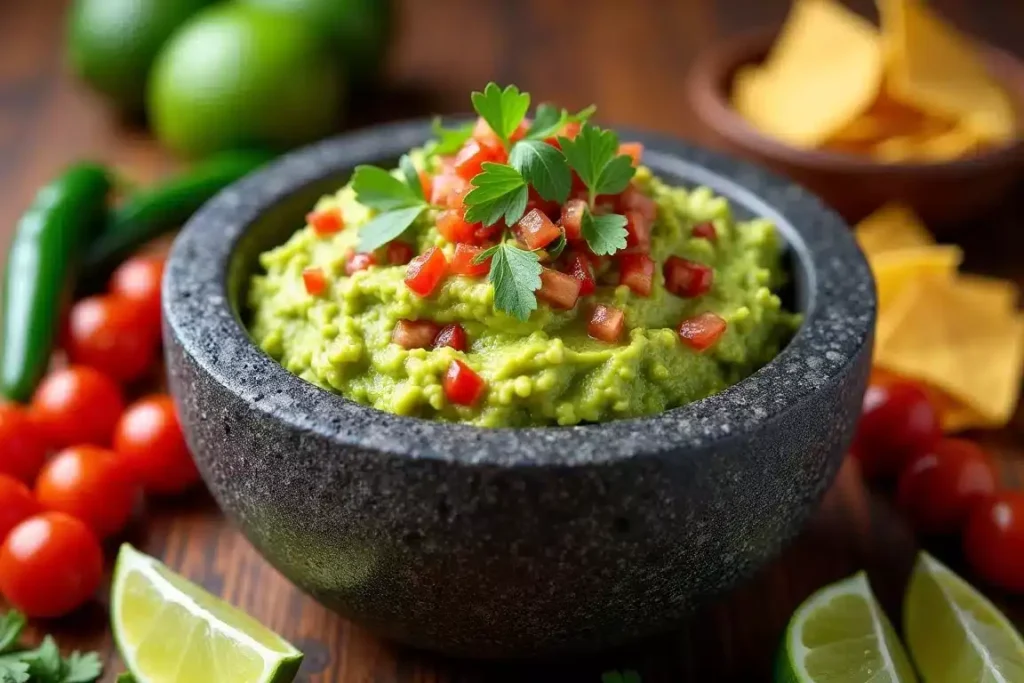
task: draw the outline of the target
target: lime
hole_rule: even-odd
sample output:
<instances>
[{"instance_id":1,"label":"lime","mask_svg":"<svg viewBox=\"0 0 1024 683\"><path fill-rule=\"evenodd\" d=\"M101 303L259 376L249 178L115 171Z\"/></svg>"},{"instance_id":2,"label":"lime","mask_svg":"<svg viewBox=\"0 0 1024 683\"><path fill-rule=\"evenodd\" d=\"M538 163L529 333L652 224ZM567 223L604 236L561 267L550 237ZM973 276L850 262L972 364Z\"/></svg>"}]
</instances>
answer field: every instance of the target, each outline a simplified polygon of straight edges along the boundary
<instances>
[{"instance_id":1,"label":"lime","mask_svg":"<svg viewBox=\"0 0 1024 683\"><path fill-rule=\"evenodd\" d=\"M392 0L240 0L246 4L275 9L293 13L306 19L314 25L328 32L333 48L348 71L352 81L361 84L369 83L380 73L393 32L393 13Z\"/></svg>"},{"instance_id":2,"label":"lime","mask_svg":"<svg viewBox=\"0 0 1024 683\"><path fill-rule=\"evenodd\" d=\"M72 69L84 80L124 109L140 111L145 102L146 82L153 62L161 46L186 19L214 0L76 0L70 11L67 36L69 58Z\"/></svg>"},{"instance_id":3,"label":"lime","mask_svg":"<svg viewBox=\"0 0 1024 683\"><path fill-rule=\"evenodd\" d=\"M288 14L242 5L229 4L210 7L189 20L167 43L155 63L149 86L149 112L157 136L172 149L193 156L247 146L285 148L321 137L333 130L340 119L345 89L343 72L328 51L326 41L304 21Z\"/></svg>"},{"instance_id":4,"label":"lime","mask_svg":"<svg viewBox=\"0 0 1024 683\"><path fill-rule=\"evenodd\" d=\"M126 664L138 683L286 683L295 677L302 659L302 653L248 615L209 594L199 587L177 575L156 560L125 544L121 548L115 567L111 598L111 621L115 638Z\"/></svg>"},{"instance_id":5,"label":"lime","mask_svg":"<svg viewBox=\"0 0 1024 683\"><path fill-rule=\"evenodd\" d=\"M791 617L777 662L775 683L912 683L917 680L904 650L891 624L874 597L864 573L860 572L852 577L823 588L805 601Z\"/></svg>"},{"instance_id":6,"label":"lime","mask_svg":"<svg viewBox=\"0 0 1024 683\"><path fill-rule=\"evenodd\" d=\"M905 599L904 612L904 629L908 645L917 668L928 683L1006 683L1024 681L1024 642L1013 626L995 606L974 588L930 555L922 552L918 558Z\"/></svg>"}]
</instances>

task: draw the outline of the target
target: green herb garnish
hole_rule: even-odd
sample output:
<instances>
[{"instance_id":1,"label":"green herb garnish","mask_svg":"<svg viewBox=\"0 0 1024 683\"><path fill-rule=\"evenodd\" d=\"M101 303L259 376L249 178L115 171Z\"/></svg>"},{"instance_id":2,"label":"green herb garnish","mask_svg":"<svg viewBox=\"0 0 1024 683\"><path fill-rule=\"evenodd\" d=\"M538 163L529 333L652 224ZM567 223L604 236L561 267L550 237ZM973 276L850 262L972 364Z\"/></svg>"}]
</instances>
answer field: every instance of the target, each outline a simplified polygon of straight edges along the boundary
<instances>
[{"instance_id":1,"label":"green herb garnish","mask_svg":"<svg viewBox=\"0 0 1024 683\"><path fill-rule=\"evenodd\" d=\"M63 659L52 636L46 636L36 649L22 649L17 642L26 623L24 616L12 610L0 619L0 683L94 683L102 674L102 665L98 654L75 652Z\"/></svg>"},{"instance_id":2,"label":"green herb garnish","mask_svg":"<svg viewBox=\"0 0 1024 683\"><path fill-rule=\"evenodd\" d=\"M526 181L521 173L510 165L485 162L482 166L483 171L472 179L472 184L476 187L465 196L465 220L471 223L481 222L488 227L504 217L506 225L513 225L523 216L528 199L528 189Z\"/></svg>"},{"instance_id":3,"label":"green herb garnish","mask_svg":"<svg viewBox=\"0 0 1024 683\"><path fill-rule=\"evenodd\" d=\"M614 131L601 129L589 123L585 123L576 139L558 138L564 155L569 165L577 174L588 190L589 198L588 203L593 209L596 196L600 194L616 194L622 192L628 185L635 173L631 157L618 154L618 137Z\"/></svg>"},{"instance_id":4,"label":"green herb garnish","mask_svg":"<svg viewBox=\"0 0 1024 683\"><path fill-rule=\"evenodd\" d=\"M502 142L507 151L510 146L510 137L524 120L530 104L530 95L526 93L521 93L516 86L510 85L503 89L493 82L489 82L483 92L472 92L471 99L475 110L488 124L492 130Z\"/></svg>"},{"instance_id":5,"label":"green herb garnish","mask_svg":"<svg viewBox=\"0 0 1024 683\"><path fill-rule=\"evenodd\" d=\"M488 277L489 282L493 285L495 294L494 303L495 307L522 321L526 321L532 311L536 309L537 303L535 292L541 285L540 275L542 269L536 254L504 242L480 253L474 260L475 264L483 263L487 258L491 258L491 265Z\"/></svg>"},{"instance_id":6,"label":"green herb garnish","mask_svg":"<svg viewBox=\"0 0 1024 683\"><path fill-rule=\"evenodd\" d=\"M454 128L445 128L442 124L440 118L435 118L431 126L436 139L428 145L426 151L429 156L444 156L456 153L472 135L475 124L471 122Z\"/></svg>"},{"instance_id":7,"label":"green herb garnish","mask_svg":"<svg viewBox=\"0 0 1024 683\"><path fill-rule=\"evenodd\" d=\"M372 252L403 234L429 206L423 194L416 170L407 156L403 156L400 163L403 179L397 178L389 172L378 167L363 165L356 167L351 183L358 202L381 213L360 228L358 248L360 252Z\"/></svg>"},{"instance_id":8,"label":"green herb garnish","mask_svg":"<svg viewBox=\"0 0 1024 683\"><path fill-rule=\"evenodd\" d=\"M517 142L512 149L509 160L510 166L517 170L529 185L533 186L539 195L546 200L555 201L561 204L565 202L571 188L571 172L565 158L558 149L543 141L527 139Z\"/></svg>"},{"instance_id":9,"label":"green herb garnish","mask_svg":"<svg viewBox=\"0 0 1024 683\"><path fill-rule=\"evenodd\" d=\"M581 226L581 233L593 253L597 255L610 255L626 247L627 230L627 217L617 214L594 215L588 207L584 211Z\"/></svg>"}]
</instances>

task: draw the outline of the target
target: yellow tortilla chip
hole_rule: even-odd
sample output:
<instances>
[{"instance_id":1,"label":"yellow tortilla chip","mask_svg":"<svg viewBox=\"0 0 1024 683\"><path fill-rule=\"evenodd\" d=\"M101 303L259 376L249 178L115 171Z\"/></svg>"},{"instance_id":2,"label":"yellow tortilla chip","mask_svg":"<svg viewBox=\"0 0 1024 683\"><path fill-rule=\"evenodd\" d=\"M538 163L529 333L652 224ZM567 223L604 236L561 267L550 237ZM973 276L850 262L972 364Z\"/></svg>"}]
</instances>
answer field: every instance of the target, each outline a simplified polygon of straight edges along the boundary
<instances>
[{"instance_id":1,"label":"yellow tortilla chip","mask_svg":"<svg viewBox=\"0 0 1024 683\"><path fill-rule=\"evenodd\" d=\"M835 0L796 0L783 30L764 64L755 70L740 72L733 85L734 106L751 124L763 132L789 144L803 148L819 146L869 107L881 90L884 66L880 36L871 24Z\"/></svg>"},{"instance_id":2,"label":"yellow tortilla chip","mask_svg":"<svg viewBox=\"0 0 1024 683\"><path fill-rule=\"evenodd\" d=\"M855 236L863 251L870 258L885 252L913 247L927 246L934 244L934 238L912 209L907 205L897 202L891 202L883 206L861 221L855 228Z\"/></svg>"},{"instance_id":3,"label":"yellow tortilla chip","mask_svg":"<svg viewBox=\"0 0 1024 683\"><path fill-rule=\"evenodd\" d=\"M991 143L1004 143L1017 137L1017 126L1013 106L1005 90L992 78L972 41L957 31L930 10L922 0L878 0L881 15L888 68L887 91L894 99L936 115L957 118L981 140Z\"/></svg>"},{"instance_id":4,"label":"yellow tortilla chip","mask_svg":"<svg viewBox=\"0 0 1024 683\"><path fill-rule=\"evenodd\" d=\"M879 367L903 376L918 379L941 390L992 425L1005 424L1011 417L1017 402L1024 359L1024 316L990 311L974 306L971 296L961 293L953 278L928 278L906 286L888 313L895 322L883 333L879 332L875 360Z\"/></svg>"},{"instance_id":5,"label":"yellow tortilla chip","mask_svg":"<svg viewBox=\"0 0 1024 683\"><path fill-rule=\"evenodd\" d=\"M1016 284L1008 280L979 275L962 273L957 276L955 285L962 299L968 305L994 315L999 314L1011 314L1016 310L1020 297L1020 291Z\"/></svg>"},{"instance_id":6,"label":"yellow tortilla chip","mask_svg":"<svg viewBox=\"0 0 1024 683\"><path fill-rule=\"evenodd\" d=\"M882 315L907 286L920 280L933 278L947 280L952 280L962 259L962 252L958 247L943 245L929 245L921 247L914 247L884 252L869 261L876 280L879 311Z\"/></svg>"}]
</instances>

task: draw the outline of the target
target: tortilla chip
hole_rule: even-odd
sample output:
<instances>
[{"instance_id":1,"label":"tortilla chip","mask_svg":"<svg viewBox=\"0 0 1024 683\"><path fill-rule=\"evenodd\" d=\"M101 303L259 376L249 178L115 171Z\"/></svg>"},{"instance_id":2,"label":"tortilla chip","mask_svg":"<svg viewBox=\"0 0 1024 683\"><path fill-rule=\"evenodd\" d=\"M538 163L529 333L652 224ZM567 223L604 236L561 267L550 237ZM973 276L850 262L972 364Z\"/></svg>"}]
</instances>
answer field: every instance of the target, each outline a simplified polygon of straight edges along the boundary
<instances>
[{"instance_id":1,"label":"tortilla chip","mask_svg":"<svg viewBox=\"0 0 1024 683\"><path fill-rule=\"evenodd\" d=\"M954 278L923 279L907 285L887 313L892 323L879 332L875 360L879 367L900 375L920 380L941 390L991 425L1005 424L1011 417L1017 402L1024 359L1024 316L1014 313L1009 315L975 306L974 297L961 293ZM961 421L970 416L962 413L955 417Z\"/></svg>"},{"instance_id":2,"label":"tortilla chip","mask_svg":"<svg viewBox=\"0 0 1024 683\"><path fill-rule=\"evenodd\" d=\"M961 297L967 304L993 315L1001 314L1008 315L1016 311L1020 296L1020 289L1016 284L1008 280L973 274L959 274L956 279L956 286Z\"/></svg>"},{"instance_id":3,"label":"tortilla chip","mask_svg":"<svg viewBox=\"0 0 1024 683\"><path fill-rule=\"evenodd\" d=\"M1013 106L1006 92L988 72L975 44L931 11L922 0L879 0L886 56L888 60L887 92L892 98L929 113L959 120L980 140L990 143L1004 143L1017 137L1017 126Z\"/></svg>"},{"instance_id":4,"label":"tortilla chip","mask_svg":"<svg viewBox=\"0 0 1024 683\"><path fill-rule=\"evenodd\" d=\"M898 202L892 202L883 206L861 221L855 228L855 236L862 249L869 258L890 251L914 247L921 247L934 244L934 238L910 207Z\"/></svg>"},{"instance_id":5,"label":"tortilla chip","mask_svg":"<svg viewBox=\"0 0 1024 683\"><path fill-rule=\"evenodd\" d=\"M879 314L883 315L896 299L909 285L921 280L929 279L952 280L962 259L962 252L958 247L942 245L929 245L921 247L912 247L884 252L871 259L870 263L876 280Z\"/></svg>"},{"instance_id":6,"label":"tortilla chip","mask_svg":"<svg viewBox=\"0 0 1024 683\"><path fill-rule=\"evenodd\" d=\"M741 71L733 84L734 106L751 124L766 134L800 148L818 147L867 109L881 91L884 66L880 36L872 24L834 0L796 0L785 26L764 64L752 71Z\"/></svg>"}]
</instances>

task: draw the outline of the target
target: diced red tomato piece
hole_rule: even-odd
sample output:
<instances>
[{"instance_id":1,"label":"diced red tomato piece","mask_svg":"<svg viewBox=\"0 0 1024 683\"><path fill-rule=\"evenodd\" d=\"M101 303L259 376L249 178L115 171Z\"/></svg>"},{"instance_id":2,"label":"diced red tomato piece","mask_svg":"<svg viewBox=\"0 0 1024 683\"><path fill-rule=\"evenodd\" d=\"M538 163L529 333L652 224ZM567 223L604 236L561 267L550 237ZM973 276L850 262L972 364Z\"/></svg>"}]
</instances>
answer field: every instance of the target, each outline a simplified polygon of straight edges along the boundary
<instances>
[{"instance_id":1,"label":"diced red tomato piece","mask_svg":"<svg viewBox=\"0 0 1024 683\"><path fill-rule=\"evenodd\" d=\"M579 253L573 253L568 258L565 269L568 274L580 281L580 296L586 296L591 294L597 289L592 267L590 261L586 255Z\"/></svg>"},{"instance_id":2,"label":"diced red tomato piece","mask_svg":"<svg viewBox=\"0 0 1024 683\"><path fill-rule=\"evenodd\" d=\"M472 262L483 250L482 248L463 243L459 243L456 247L451 264L451 273L455 275L462 275L472 277L480 277L488 274L490 268L491 260L490 257L478 265Z\"/></svg>"},{"instance_id":3,"label":"diced red tomato piece","mask_svg":"<svg viewBox=\"0 0 1024 683\"><path fill-rule=\"evenodd\" d=\"M414 249L409 243L401 240L395 240L387 244L387 254L388 262L393 265L404 265L409 263L412 259L414 255Z\"/></svg>"},{"instance_id":4,"label":"diced red tomato piece","mask_svg":"<svg viewBox=\"0 0 1024 683\"><path fill-rule=\"evenodd\" d=\"M463 188L454 192L448 196L447 205L449 208L459 210L464 210L465 204L465 198L474 188L467 182Z\"/></svg>"},{"instance_id":5,"label":"diced red tomato piece","mask_svg":"<svg viewBox=\"0 0 1024 683\"><path fill-rule=\"evenodd\" d=\"M481 116L477 121L472 134L473 139L483 145L494 148L502 148L502 142L486 121ZM524 119L510 136L510 141L514 143L524 137L529 127L529 121Z\"/></svg>"},{"instance_id":6,"label":"diced red tomato piece","mask_svg":"<svg viewBox=\"0 0 1024 683\"><path fill-rule=\"evenodd\" d=\"M677 256L671 256L666 259L663 268L666 290L677 296L685 298L692 298L700 296L708 292L713 284L714 273L712 267Z\"/></svg>"},{"instance_id":7,"label":"diced red tomato piece","mask_svg":"<svg viewBox=\"0 0 1024 683\"><path fill-rule=\"evenodd\" d=\"M579 133L582 127L582 124L578 122L567 122L557 134L546 139L547 143L552 145L559 149L561 148L557 137L564 137L571 140L575 138Z\"/></svg>"},{"instance_id":8,"label":"diced red tomato piece","mask_svg":"<svg viewBox=\"0 0 1024 683\"><path fill-rule=\"evenodd\" d=\"M644 149L643 144L638 142L630 142L620 144L618 150L618 155L627 155L631 157L633 161L633 166L638 166L641 161Z\"/></svg>"},{"instance_id":9,"label":"diced red tomato piece","mask_svg":"<svg viewBox=\"0 0 1024 683\"><path fill-rule=\"evenodd\" d=\"M610 343L616 342L620 338L624 328L625 319L624 312L620 309L602 304L598 304L594 309L588 325L588 334L598 340Z\"/></svg>"},{"instance_id":10,"label":"diced red tomato piece","mask_svg":"<svg viewBox=\"0 0 1024 683\"><path fill-rule=\"evenodd\" d=\"M442 236L446 240L453 243L466 242L472 242L474 239L475 231L478 225L466 222L464 216L464 212L456 209L449 209L440 213L437 220L437 225L438 231Z\"/></svg>"},{"instance_id":11,"label":"diced red tomato piece","mask_svg":"<svg viewBox=\"0 0 1024 683\"><path fill-rule=\"evenodd\" d=\"M433 341L433 348L450 347L458 351L465 351L468 347L467 336L463 327L457 323L453 323L445 326L439 331Z\"/></svg>"},{"instance_id":12,"label":"diced red tomato piece","mask_svg":"<svg viewBox=\"0 0 1024 683\"><path fill-rule=\"evenodd\" d=\"M433 179L431 194L427 196L431 204L437 206L450 206L453 208L460 208L457 206L452 206L453 198L461 193L469 187L468 181L453 172L435 175Z\"/></svg>"},{"instance_id":13,"label":"diced red tomato piece","mask_svg":"<svg viewBox=\"0 0 1024 683\"><path fill-rule=\"evenodd\" d=\"M345 265L345 274L350 276L359 271L366 270L370 267L377 264L375 257L372 253L364 253L350 252Z\"/></svg>"},{"instance_id":14,"label":"diced red tomato piece","mask_svg":"<svg viewBox=\"0 0 1024 683\"><path fill-rule=\"evenodd\" d=\"M406 349L429 348L433 345L434 340L441 328L437 323L427 320L412 320L400 319L393 328L392 341Z\"/></svg>"},{"instance_id":15,"label":"diced red tomato piece","mask_svg":"<svg viewBox=\"0 0 1024 683\"><path fill-rule=\"evenodd\" d=\"M582 283L571 275L547 268L543 268L540 276L541 286L536 293L537 297L553 307L568 310L574 307L579 297Z\"/></svg>"},{"instance_id":16,"label":"diced red tomato piece","mask_svg":"<svg viewBox=\"0 0 1024 683\"><path fill-rule=\"evenodd\" d=\"M408 288L421 297L429 296L437 287L446 275L448 267L447 261L442 251L434 246L427 251L413 259L407 267L405 282Z\"/></svg>"},{"instance_id":17,"label":"diced red tomato piece","mask_svg":"<svg viewBox=\"0 0 1024 683\"><path fill-rule=\"evenodd\" d=\"M432 197L433 191L433 176L422 170L418 173L423 195L428 201Z\"/></svg>"},{"instance_id":18,"label":"diced red tomato piece","mask_svg":"<svg viewBox=\"0 0 1024 683\"><path fill-rule=\"evenodd\" d=\"M557 239L561 235L561 231L544 212L538 209L533 209L521 218L516 226L517 237L529 250L541 249Z\"/></svg>"},{"instance_id":19,"label":"diced red tomato piece","mask_svg":"<svg viewBox=\"0 0 1024 683\"><path fill-rule=\"evenodd\" d=\"M307 213L306 219L313 229L314 233L320 236L326 236L334 234L340 231L344 228L344 221L339 209L334 208Z\"/></svg>"},{"instance_id":20,"label":"diced red tomato piece","mask_svg":"<svg viewBox=\"0 0 1024 683\"><path fill-rule=\"evenodd\" d=\"M503 148L495 148L484 145L472 139L466 142L455 158L454 169L457 175L468 181L482 172L482 164L486 162L505 163L508 157Z\"/></svg>"},{"instance_id":21,"label":"diced red tomato piece","mask_svg":"<svg viewBox=\"0 0 1024 683\"><path fill-rule=\"evenodd\" d=\"M477 226L474 235L474 243L480 245L485 245L489 246L496 242L500 236L503 229L503 223L497 223L491 226L484 226L481 224L474 224Z\"/></svg>"},{"instance_id":22,"label":"diced red tomato piece","mask_svg":"<svg viewBox=\"0 0 1024 683\"><path fill-rule=\"evenodd\" d=\"M620 273L619 284L628 286L635 293L644 297L649 296L652 287L655 263L647 254L639 253L627 253L621 255L619 259Z\"/></svg>"},{"instance_id":23,"label":"diced red tomato piece","mask_svg":"<svg viewBox=\"0 0 1024 683\"><path fill-rule=\"evenodd\" d=\"M678 329L679 336L683 343L698 352L706 350L717 342L727 329L727 322L715 313L705 312L682 321Z\"/></svg>"},{"instance_id":24,"label":"diced red tomato piece","mask_svg":"<svg viewBox=\"0 0 1024 683\"><path fill-rule=\"evenodd\" d=\"M692 236L696 238L701 238L713 242L717 242L717 231L713 223L708 221L695 224L691 231Z\"/></svg>"},{"instance_id":25,"label":"diced red tomato piece","mask_svg":"<svg viewBox=\"0 0 1024 683\"><path fill-rule=\"evenodd\" d=\"M638 251L647 252L650 250L651 242L651 222L642 214L638 211L631 210L626 212L627 223L626 227L627 233L627 247Z\"/></svg>"},{"instance_id":26,"label":"diced red tomato piece","mask_svg":"<svg viewBox=\"0 0 1024 683\"><path fill-rule=\"evenodd\" d=\"M453 360L448 369L443 381L443 386L446 396L450 402L460 405L471 406L480 398L486 387L484 380L466 364L459 360Z\"/></svg>"},{"instance_id":27,"label":"diced red tomato piece","mask_svg":"<svg viewBox=\"0 0 1024 683\"><path fill-rule=\"evenodd\" d=\"M652 198L644 194L632 183L619 195L618 202L623 211L637 211L646 218L649 222L653 223L657 217L657 204Z\"/></svg>"},{"instance_id":28,"label":"diced red tomato piece","mask_svg":"<svg viewBox=\"0 0 1024 683\"><path fill-rule=\"evenodd\" d=\"M303 270L302 275L305 288L308 293L313 296L318 296L322 294L326 291L328 284L326 276L322 268L316 267L308 267Z\"/></svg>"},{"instance_id":29,"label":"diced red tomato piece","mask_svg":"<svg viewBox=\"0 0 1024 683\"><path fill-rule=\"evenodd\" d=\"M581 229L584 212L587 207L587 201L584 199L569 199L562 208L560 222L568 240L578 240L582 238Z\"/></svg>"}]
</instances>

